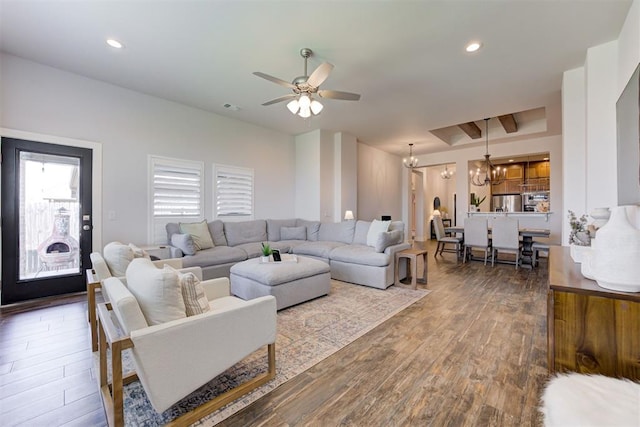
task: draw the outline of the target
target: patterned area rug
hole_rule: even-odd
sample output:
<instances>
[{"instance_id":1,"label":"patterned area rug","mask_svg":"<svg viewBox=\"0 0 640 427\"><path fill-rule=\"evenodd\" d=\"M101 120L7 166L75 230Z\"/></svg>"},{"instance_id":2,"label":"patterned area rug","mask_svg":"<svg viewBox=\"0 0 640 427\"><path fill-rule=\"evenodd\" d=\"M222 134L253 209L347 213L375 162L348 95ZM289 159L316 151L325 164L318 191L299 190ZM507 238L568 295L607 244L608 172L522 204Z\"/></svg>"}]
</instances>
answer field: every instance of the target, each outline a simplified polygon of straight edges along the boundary
<instances>
[{"instance_id":1,"label":"patterned area rug","mask_svg":"<svg viewBox=\"0 0 640 427\"><path fill-rule=\"evenodd\" d=\"M280 311L277 317L276 365L277 371L275 379L197 422L196 426L212 426L227 418L290 379L313 366L428 294L428 290L414 290L392 286L385 291L332 280L330 295ZM137 382L125 386L124 394L125 424L129 426L153 426L162 425L233 387L267 370L266 348L258 351L225 372L163 413L156 413L148 400L141 384ZM131 357L126 353L123 362L126 371L132 369Z\"/></svg>"}]
</instances>

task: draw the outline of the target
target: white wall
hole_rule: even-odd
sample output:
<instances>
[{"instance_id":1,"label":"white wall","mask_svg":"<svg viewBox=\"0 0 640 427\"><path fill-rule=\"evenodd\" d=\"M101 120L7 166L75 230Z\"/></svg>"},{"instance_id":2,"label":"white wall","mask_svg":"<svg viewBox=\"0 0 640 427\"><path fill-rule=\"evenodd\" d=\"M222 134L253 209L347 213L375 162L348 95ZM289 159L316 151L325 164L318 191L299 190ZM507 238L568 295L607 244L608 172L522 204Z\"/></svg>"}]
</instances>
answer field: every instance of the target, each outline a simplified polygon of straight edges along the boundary
<instances>
[{"instance_id":1,"label":"white wall","mask_svg":"<svg viewBox=\"0 0 640 427\"><path fill-rule=\"evenodd\" d=\"M339 132L334 135L334 162L336 169L334 187L335 196L334 217L338 221L343 218L346 210L351 210L354 214L354 218L358 218L357 205L357 195L358 187L357 174L358 176L357 140L355 136L343 132Z\"/></svg>"},{"instance_id":2,"label":"white wall","mask_svg":"<svg viewBox=\"0 0 640 427\"><path fill-rule=\"evenodd\" d=\"M569 209L580 216L585 210L587 193L586 178L586 118L585 77L584 68L565 71L563 78L562 90L563 108L563 159L563 186L565 190L563 195L564 207L562 214L565 218ZM563 225L561 242L568 242L570 229Z\"/></svg>"},{"instance_id":3,"label":"white wall","mask_svg":"<svg viewBox=\"0 0 640 427\"><path fill-rule=\"evenodd\" d=\"M563 95L564 136L562 141L567 154L572 153L579 157L566 157L564 161L565 174L563 180L566 186L564 191L571 208L578 215L590 212L593 208L615 206L617 202L617 167L616 115L615 104L640 60L640 0L634 0L619 36L616 41L593 47L588 50L584 66L578 69L565 71L563 78L563 88L569 91ZM563 220L563 244L567 246L568 222ZM582 152L586 154L584 171L573 163L581 161ZM585 194L584 200L575 194Z\"/></svg>"},{"instance_id":4,"label":"white wall","mask_svg":"<svg viewBox=\"0 0 640 427\"><path fill-rule=\"evenodd\" d=\"M590 212L593 208L613 206L617 204L617 174L613 171L617 170L616 114L615 105L618 98L617 89L617 67L610 64L616 64L617 58L617 40L588 49L585 66L586 102L586 211Z\"/></svg>"},{"instance_id":5,"label":"white wall","mask_svg":"<svg viewBox=\"0 0 640 427\"><path fill-rule=\"evenodd\" d=\"M358 186L357 203L358 219L368 220L379 219L383 215L390 215L393 220L403 220L408 224L405 212L408 198L401 191L407 188L403 181L407 179L408 171L402 164L401 158L372 147L358 143Z\"/></svg>"},{"instance_id":6,"label":"white wall","mask_svg":"<svg viewBox=\"0 0 640 427\"><path fill-rule=\"evenodd\" d=\"M295 217L318 221L320 220L320 188L321 184L320 167L320 130L309 132L295 137L295 166L296 170L295 185Z\"/></svg>"},{"instance_id":7,"label":"white wall","mask_svg":"<svg viewBox=\"0 0 640 427\"><path fill-rule=\"evenodd\" d=\"M204 161L206 182L205 213L207 218L212 218L212 180L211 164L218 163L253 168L255 172L255 218L289 218L294 210L295 189L295 154L293 138L284 134L118 87L22 59L11 55L1 54L0 59L1 90L0 107L0 127L60 137L92 141L103 144L103 188L101 204L103 212L114 211L117 216L112 220L105 219L93 227L102 227L103 243L115 240L143 244L147 242L147 154L154 154L171 157Z\"/></svg>"}]
</instances>

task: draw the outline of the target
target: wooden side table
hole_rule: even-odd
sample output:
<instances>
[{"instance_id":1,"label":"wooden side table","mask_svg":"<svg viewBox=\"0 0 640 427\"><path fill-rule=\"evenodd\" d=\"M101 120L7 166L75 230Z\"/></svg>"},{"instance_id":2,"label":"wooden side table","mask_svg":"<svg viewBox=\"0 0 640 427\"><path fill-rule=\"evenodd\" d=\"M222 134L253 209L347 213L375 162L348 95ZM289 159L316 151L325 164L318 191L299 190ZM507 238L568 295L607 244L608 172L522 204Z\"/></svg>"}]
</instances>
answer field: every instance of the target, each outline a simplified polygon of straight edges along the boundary
<instances>
[{"instance_id":1,"label":"wooden side table","mask_svg":"<svg viewBox=\"0 0 640 427\"><path fill-rule=\"evenodd\" d=\"M581 273L580 266L572 261L568 247L550 246L549 259L548 315L547 321L549 373L573 371L588 374L596 374L640 380L640 293L630 293L600 288L595 281L584 278Z\"/></svg>"},{"instance_id":2,"label":"wooden side table","mask_svg":"<svg viewBox=\"0 0 640 427\"><path fill-rule=\"evenodd\" d=\"M411 249L406 249L395 253L395 279L394 284L398 286L403 285L399 278L399 265L400 259L405 259L407 264L407 272L411 278L411 285L413 289L417 289L417 284L418 276L417 272L418 268L418 257L422 255L423 271L421 282L427 284L427 259L428 251L423 249Z\"/></svg>"}]
</instances>

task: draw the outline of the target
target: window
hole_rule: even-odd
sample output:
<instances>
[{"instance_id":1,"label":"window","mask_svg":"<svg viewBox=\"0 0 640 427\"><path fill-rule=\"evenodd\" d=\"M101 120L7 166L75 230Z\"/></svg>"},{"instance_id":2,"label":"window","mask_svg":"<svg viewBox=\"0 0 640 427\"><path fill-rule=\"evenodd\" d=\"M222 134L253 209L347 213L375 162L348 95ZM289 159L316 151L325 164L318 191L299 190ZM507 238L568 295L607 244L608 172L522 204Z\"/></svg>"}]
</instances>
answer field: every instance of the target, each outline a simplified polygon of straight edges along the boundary
<instances>
[{"instance_id":1,"label":"window","mask_svg":"<svg viewBox=\"0 0 640 427\"><path fill-rule=\"evenodd\" d=\"M203 207L204 203L204 163L200 162L167 158L156 156L149 156L150 206L150 213L151 217L149 235L151 244L167 243L165 225L170 222L192 222L204 219Z\"/></svg>"},{"instance_id":2,"label":"window","mask_svg":"<svg viewBox=\"0 0 640 427\"><path fill-rule=\"evenodd\" d=\"M214 165L214 212L216 219L228 221L241 221L253 219L253 185L254 171L251 169L229 166L219 165Z\"/></svg>"}]
</instances>

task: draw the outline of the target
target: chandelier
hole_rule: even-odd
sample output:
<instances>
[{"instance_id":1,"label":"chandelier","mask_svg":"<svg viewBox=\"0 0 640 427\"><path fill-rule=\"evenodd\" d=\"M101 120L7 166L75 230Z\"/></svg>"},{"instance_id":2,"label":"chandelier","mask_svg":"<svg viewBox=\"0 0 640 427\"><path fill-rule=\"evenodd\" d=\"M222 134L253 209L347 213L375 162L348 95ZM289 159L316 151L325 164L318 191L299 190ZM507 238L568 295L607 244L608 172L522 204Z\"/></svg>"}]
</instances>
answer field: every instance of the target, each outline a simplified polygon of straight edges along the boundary
<instances>
[{"instance_id":1,"label":"chandelier","mask_svg":"<svg viewBox=\"0 0 640 427\"><path fill-rule=\"evenodd\" d=\"M470 183L476 186L485 186L493 184L494 185L501 184L506 179L506 167L495 166L491 163L488 148L489 143L488 130L488 124L489 118L485 118L485 126L486 146L485 163L483 167L479 168L475 171L470 171Z\"/></svg>"},{"instance_id":2,"label":"chandelier","mask_svg":"<svg viewBox=\"0 0 640 427\"><path fill-rule=\"evenodd\" d=\"M313 114L314 116L319 114L323 110L323 105L318 101L312 98L311 94L306 92L302 92L297 98L287 103L287 107L292 114L297 115L303 118L308 118Z\"/></svg>"},{"instance_id":3,"label":"chandelier","mask_svg":"<svg viewBox=\"0 0 640 427\"><path fill-rule=\"evenodd\" d=\"M412 151L413 143L409 144L410 149L409 158L407 158L403 159L403 163L405 167L412 169L418 166L418 160L417 158L413 156Z\"/></svg>"},{"instance_id":4,"label":"chandelier","mask_svg":"<svg viewBox=\"0 0 640 427\"><path fill-rule=\"evenodd\" d=\"M446 180L451 178L453 176L453 172L449 171L447 165L445 165L445 170L440 173L441 178Z\"/></svg>"}]
</instances>

